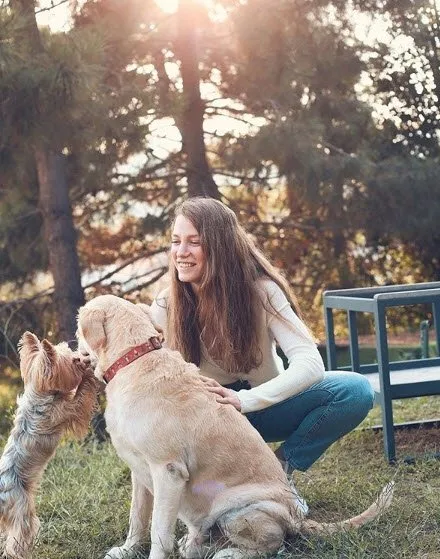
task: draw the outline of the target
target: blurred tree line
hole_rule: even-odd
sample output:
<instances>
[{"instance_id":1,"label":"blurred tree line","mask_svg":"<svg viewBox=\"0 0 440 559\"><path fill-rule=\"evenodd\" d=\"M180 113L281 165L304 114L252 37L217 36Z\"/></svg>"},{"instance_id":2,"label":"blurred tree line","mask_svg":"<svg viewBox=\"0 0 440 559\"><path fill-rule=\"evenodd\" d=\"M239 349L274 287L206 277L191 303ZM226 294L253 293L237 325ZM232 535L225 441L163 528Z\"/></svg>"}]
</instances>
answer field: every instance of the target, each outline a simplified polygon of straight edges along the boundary
<instances>
[{"instance_id":1,"label":"blurred tree line","mask_svg":"<svg viewBox=\"0 0 440 559\"><path fill-rule=\"evenodd\" d=\"M212 0L179 0L177 11L169 14L161 0L54 0L48 5L30 0L0 0L0 355L14 362L17 339L26 328L58 339L73 340L77 307L87 298L104 291L148 301L151 287L166 271L167 232L173 208L184 196L214 196L229 204L293 286L313 327L319 323L322 290L332 288L440 279L437 225L440 221L439 146L440 51L439 14L435 0ZM38 13L58 3L65 4L72 14L72 24L68 31L55 32L38 25ZM378 21L386 32L373 38Z\"/></svg>"}]
</instances>

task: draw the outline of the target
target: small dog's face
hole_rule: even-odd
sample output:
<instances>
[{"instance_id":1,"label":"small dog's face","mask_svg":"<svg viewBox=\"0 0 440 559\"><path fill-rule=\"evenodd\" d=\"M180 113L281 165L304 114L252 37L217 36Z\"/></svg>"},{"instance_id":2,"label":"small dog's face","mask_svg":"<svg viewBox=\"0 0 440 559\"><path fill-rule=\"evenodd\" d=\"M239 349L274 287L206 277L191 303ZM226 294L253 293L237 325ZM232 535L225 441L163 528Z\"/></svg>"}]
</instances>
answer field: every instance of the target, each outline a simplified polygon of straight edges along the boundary
<instances>
[{"instance_id":1,"label":"small dog's face","mask_svg":"<svg viewBox=\"0 0 440 559\"><path fill-rule=\"evenodd\" d=\"M19 343L20 365L21 375L26 386L32 384L35 390L43 393L60 392L67 393L73 390L78 386L82 379L82 371L79 357L64 342L57 345L52 344L44 338L41 342L32 332L25 332L22 337Z\"/></svg>"}]
</instances>

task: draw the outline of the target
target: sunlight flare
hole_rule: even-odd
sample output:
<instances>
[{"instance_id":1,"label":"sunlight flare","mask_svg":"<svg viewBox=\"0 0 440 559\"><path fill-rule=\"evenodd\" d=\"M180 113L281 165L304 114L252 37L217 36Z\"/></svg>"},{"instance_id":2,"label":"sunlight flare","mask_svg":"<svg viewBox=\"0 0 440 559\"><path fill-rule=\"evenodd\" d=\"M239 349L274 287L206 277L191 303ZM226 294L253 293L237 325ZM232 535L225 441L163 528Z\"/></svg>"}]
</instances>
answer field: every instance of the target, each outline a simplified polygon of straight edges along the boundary
<instances>
[{"instance_id":1,"label":"sunlight flare","mask_svg":"<svg viewBox=\"0 0 440 559\"><path fill-rule=\"evenodd\" d=\"M223 20L227 16L227 12L224 7L215 0L195 0L195 2L206 7L210 13L210 14L214 15L215 19ZM157 6L166 13L171 14L176 13L179 5L179 0L154 0Z\"/></svg>"}]
</instances>

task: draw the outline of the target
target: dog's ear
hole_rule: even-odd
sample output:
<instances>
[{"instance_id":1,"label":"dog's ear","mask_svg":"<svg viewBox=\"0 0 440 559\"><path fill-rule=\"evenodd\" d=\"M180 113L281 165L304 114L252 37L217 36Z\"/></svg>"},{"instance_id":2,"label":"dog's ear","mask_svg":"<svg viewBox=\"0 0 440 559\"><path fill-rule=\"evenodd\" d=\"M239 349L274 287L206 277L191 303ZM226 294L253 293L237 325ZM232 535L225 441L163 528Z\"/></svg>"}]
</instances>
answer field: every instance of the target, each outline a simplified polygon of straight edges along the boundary
<instances>
[{"instance_id":1,"label":"dog's ear","mask_svg":"<svg viewBox=\"0 0 440 559\"><path fill-rule=\"evenodd\" d=\"M82 336L89 347L95 351L103 347L106 343L105 320L105 311L98 309L90 309L83 306L79 311L78 322Z\"/></svg>"},{"instance_id":2,"label":"dog's ear","mask_svg":"<svg viewBox=\"0 0 440 559\"><path fill-rule=\"evenodd\" d=\"M46 339L43 339L41 343L42 347L46 354L47 358L48 359L50 363L54 363L56 358L56 352L53 345Z\"/></svg>"},{"instance_id":3,"label":"dog's ear","mask_svg":"<svg viewBox=\"0 0 440 559\"><path fill-rule=\"evenodd\" d=\"M152 316L150 306L144 303L137 303L137 305L136 306L141 310L152 320Z\"/></svg>"},{"instance_id":4,"label":"dog's ear","mask_svg":"<svg viewBox=\"0 0 440 559\"><path fill-rule=\"evenodd\" d=\"M39 353L41 346L40 342L36 335L28 331L26 331L22 336L18 344L18 348L20 357L20 367L21 375L25 384L28 382L31 374L32 365L35 358Z\"/></svg>"},{"instance_id":5,"label":"dog's ear","mask_svg":"<svg viewBox=\"0 0 440 559\"><path fill-rule=\"evenodd\" d=\"M32 353L38 351L40 347L40 343L38 337L34 334L29 331L26 331L19 340L18 345L18 349L20 354L24 351L28 351Z\"/></svg>"}]
</instances>

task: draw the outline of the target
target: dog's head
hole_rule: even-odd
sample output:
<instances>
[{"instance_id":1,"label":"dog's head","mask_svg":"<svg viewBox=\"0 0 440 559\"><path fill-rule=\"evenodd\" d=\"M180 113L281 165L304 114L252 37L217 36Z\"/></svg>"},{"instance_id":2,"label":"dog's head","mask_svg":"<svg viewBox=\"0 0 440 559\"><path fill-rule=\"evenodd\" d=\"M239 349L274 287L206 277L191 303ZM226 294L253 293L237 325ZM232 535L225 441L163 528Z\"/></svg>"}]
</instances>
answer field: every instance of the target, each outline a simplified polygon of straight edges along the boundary
<instances>
[{"instance_id":1,"label":"dog's head","mask_svg":"<svg viewBox=\"0 0 440 559\"><path fill-rule=\"evenodd\" d=\"M136 306L138 308L146 315L148 319L151 323L155 331L155 336L157 336L161 342L164 342L164 337L163 330L154 320L151 311L150 306L146 304L142 303L137 303Z\"/></svg>"},{"instance_id":2,"label":"dog's head","mask_svg":"<svg viewBox=\"0 0 440 559\"><path fill-rule=\"evenodd\" d=\"M114 360L132 347L145 342L152 337L158 337L163 339L162 330L153 322L149 307L144 304L134 304L119 297L111 295L102 295L93 299L80 308L78 316L78 325L77 334L79 351L85 355L89 355L97 378L102 380L105 369L111 365Z\"/></svg>"},{"instance_id":3,"label":"dog's head","mask_svg":"<svg viewBox=\"0 0 440 559\"><path fill-rule=\"evenodd\" d=\"M22 377L25 385L31 385L37 392L46 393L60 392L67 393L71 391L77 387L81 381L82 377L82 371L79 359L66 343L63 342L57 345L52 344L44 338L41 342L33 333L27 331L23 335L18 345L20 357L20 368Z\"/></svg>"}]
</instances>

